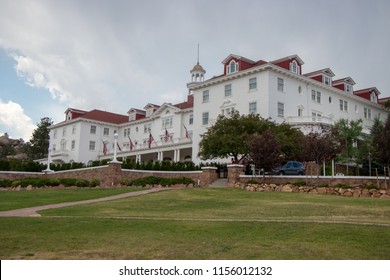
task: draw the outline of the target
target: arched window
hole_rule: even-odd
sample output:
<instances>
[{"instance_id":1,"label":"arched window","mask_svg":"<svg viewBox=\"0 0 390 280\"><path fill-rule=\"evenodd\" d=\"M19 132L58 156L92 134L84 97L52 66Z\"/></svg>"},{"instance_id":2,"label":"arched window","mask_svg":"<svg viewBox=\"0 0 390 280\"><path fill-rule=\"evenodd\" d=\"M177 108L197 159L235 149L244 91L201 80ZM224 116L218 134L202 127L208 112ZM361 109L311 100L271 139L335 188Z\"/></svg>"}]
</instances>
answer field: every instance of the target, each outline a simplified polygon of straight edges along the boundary
<instances>
[{"instance_id":1,"label":"arched window","mask_svg":"<svg viewBox=\"0 0 390 280\"><path fill-rule=\"evenodd\" d=\"M290 64L290 71L294 73L299 74L299 67L296 61L294 59Z\"/></svg>"},{"instance_id":2,"label":"arched window","mask_svg":"<svg viewBox=\"0 0 390 280\"><path fill-rule=\"evenodd\" d=\"M239 70L239 66L238 68L239 64L236 61L232 60L231 61L229 64L228 66L227 64L227 72L226 70L227 74L238 72L237 71Z\"/></svg>"}]
</instances>

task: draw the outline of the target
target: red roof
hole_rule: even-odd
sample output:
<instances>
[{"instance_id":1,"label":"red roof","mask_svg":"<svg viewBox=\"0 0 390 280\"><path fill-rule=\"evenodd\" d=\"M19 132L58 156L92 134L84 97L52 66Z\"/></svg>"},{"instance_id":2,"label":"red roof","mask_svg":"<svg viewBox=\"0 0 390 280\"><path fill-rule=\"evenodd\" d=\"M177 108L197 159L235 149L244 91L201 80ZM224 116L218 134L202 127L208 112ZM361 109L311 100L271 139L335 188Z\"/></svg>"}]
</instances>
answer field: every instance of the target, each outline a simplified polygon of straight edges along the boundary
<instances>
[{"instance_id":1,"label":"red roof","mask_svg":"<svg viewBox=\"0 0 390 280\"><path fill-rule=\"evenodd\" d=\"M111 123L118 124L125 123L129 121L129 117L126 115L122 115L104 111L98 110L94 110L90 111L81 116L82 118Z\"/></svg>"},{"instance_id":2,"label":"red roof","mask_svg":"<svg viewBox=\"0 0 390 280\"><path fill-rule=\"evenodd\" d=\"M192 108L193 106L194 99L193 95L188 95L187 100L186 102L178 103L180 104L175 104L174 106L179 108L182 109Z\"/></svg>"}]
</instances>

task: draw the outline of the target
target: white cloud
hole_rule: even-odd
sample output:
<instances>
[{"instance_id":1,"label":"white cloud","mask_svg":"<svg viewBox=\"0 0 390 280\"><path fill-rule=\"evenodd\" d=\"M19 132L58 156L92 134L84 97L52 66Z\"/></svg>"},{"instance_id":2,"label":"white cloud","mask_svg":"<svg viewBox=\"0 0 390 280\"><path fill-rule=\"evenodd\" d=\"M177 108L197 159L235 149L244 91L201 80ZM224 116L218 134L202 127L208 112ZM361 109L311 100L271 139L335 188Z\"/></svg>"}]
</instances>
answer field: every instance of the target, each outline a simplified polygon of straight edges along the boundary
<instances>
[{"instance_id":1,"label":"white cloud","mask_svg":"<svg viewBox=\"0 0 390 280\"><path fill-rule=\"evenodd\" d=\"M6 103L0 99L0 126L4 127L8 130L3 132L3 133L7 132L12 138L21 138L25 140L25 141L29 141L32 135L33 130L37 127L33 123L32 119L24 113L24 111L20 104L9 101Z\"/></svg>"}]
</instances>

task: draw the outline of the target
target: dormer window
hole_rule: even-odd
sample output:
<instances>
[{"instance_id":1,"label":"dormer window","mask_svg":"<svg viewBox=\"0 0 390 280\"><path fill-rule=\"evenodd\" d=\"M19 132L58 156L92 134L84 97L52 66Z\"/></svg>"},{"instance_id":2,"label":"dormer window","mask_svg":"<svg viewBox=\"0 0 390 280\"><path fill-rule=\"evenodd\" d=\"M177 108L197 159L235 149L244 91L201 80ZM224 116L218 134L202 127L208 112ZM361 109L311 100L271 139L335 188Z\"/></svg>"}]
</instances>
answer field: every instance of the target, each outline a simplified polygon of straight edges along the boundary
<instances>
[{"instance_id":1,"label":"dormer window","mask_svg":"<svg viewBox=\"0 0 390 280\"><path fill-rule=\"evenodd\" d=\"M352 93L352 85L346 84L345 85L345 91L348 93Z\"/></svg>"},{"instance_id":2,"label":"dormer window","mask_svg":"<svg viewBox=\"0 0 390 280\"><path fill-rule=\"evenodd\" d=\"M377 103L377 97L375 93L376 92L372 92L370 96L371 103L372 102Z\"/></svg>"},{"instance_id":3,"label":"dormer window","mask_svg":"<svg viewBox=\"0 0 390 280\"><path fill-rule=\"evenodd\" d=\"M294 59L290 64L290 71L296 74L299 74L299 67L296 61Z\"/></svg>"},{"instance_id":4,"label":"dormer window","mask_svg":"<svg viewBox=\"0 0 390 280\"><path fill-rule=\"evenodd\" d=\"M238 68L239 64L236 61L232 60L231 61L229 64L228 66L227 64L227 74L229 74L237 72L239 70L239 66Z\"/></svg>"},{"instance_id":5,"label":"dormer window","mask_svg":"<svg viewBox=\"0 0 390 280\"><path fill-rule=\"evenodd\" d=\"M327 76L323 76L323 83L326 85L331 86L332 85L331 78Z\"/></svg>"}]
</instances>

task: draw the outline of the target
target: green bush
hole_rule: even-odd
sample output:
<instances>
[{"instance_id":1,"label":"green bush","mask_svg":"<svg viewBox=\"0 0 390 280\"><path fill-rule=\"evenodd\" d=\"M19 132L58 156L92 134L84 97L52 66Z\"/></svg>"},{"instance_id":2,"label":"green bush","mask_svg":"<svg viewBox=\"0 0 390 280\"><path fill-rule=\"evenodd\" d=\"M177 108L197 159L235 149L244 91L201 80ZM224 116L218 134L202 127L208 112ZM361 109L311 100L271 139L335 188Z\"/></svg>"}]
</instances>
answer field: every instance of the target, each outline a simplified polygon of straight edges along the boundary
<instances>
[{"instance_id":1,"label":"green bush","mask_svg":"<svg viewBox=\"0 0 390 280\"><path fill-rule=\"evenodd\" d=\"M184 185L194 184L194 181L190 178L186 177L176 178L166 178L151 176L141 178L130 181L125 180L121 182L127 184L125 185L134 186L141 186L145 187L147 185L152 185L150 186L156 185L160 185L165 187L177 184L186 184Z\"/></svg>"},{"instance_id":2,"label":"green bush","mask_svg":"<svg viewBox=\"0 0 390 280\"><path fill-rule=\"evenodd\" d=\"M10 180L6 180L7 179L3 180L0 180L0 187L4 188L6 187L10 187L12 183L12 181Z\"/></svg>"},{"instance_id":3,"label":"green bush","mask_svg":"<svg viewBox=\"0 0 390 280\"><path fill-rule=\"evenodd\" d=\"M298 182L293 182L292 185L297 186L305 186L306 184L306 182L304 181L296 181Z\"/></svg>"}]
</instances>

